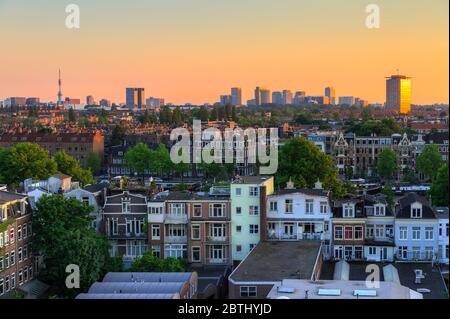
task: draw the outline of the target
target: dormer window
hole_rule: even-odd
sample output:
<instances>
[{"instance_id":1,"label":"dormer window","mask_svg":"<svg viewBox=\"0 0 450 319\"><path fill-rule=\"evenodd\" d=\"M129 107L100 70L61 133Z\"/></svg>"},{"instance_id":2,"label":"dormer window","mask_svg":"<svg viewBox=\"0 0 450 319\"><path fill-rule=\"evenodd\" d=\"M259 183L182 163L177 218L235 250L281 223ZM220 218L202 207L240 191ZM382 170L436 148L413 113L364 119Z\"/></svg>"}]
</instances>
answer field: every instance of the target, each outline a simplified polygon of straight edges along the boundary
<instances>
[{"instance_id":1,"label":"dormer window","mask_svg":"<svg viewBox=\"0 0 450 319\"><path fill-rule=\"evenodd\" d=\"M415 203L411 205L411 218L416 219L422 218L422 205L419 203Z\"/></svg>"},{"instance_id":2,"label":"dormer window","mask_svg":"<svg viewBox=\"0 0 450 319\"><path fill-rule=\"evenodd\" d=\"M350 204L346 204L344 205L343 206L343 217L346 218L354 218L355 216L354 210L354 206Z\"/></svg>"},{"instance_id":3,"label":"dormer window","mask_svg":"<svg viewBox=\"0 0 450 319\"><path fill-rule=\"evenodd\" d=\"M122 213L129 213L130 211L130 202L126 201L123 201L122 204Z\"/></svg>"},{"instance_id":4,"label":"dormer window","mask_svg":"<svg viewBox=\"0 0 450 319\"><path fill-rule=\"evenodd\" d=\"M374 216L385 216L385 206L383 205L376 205L374 208Z\"/></svg>"}]
</instances>

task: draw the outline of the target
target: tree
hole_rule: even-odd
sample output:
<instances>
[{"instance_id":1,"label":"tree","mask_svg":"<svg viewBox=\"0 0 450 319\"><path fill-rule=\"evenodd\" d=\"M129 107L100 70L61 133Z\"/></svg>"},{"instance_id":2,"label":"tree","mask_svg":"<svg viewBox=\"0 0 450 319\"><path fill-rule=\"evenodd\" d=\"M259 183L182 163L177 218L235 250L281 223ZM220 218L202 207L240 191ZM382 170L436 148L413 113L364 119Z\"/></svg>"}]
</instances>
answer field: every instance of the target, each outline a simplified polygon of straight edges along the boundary
<instances>
[{"instance_id":1,"label":"tree","mask_svg":"<svg viewBox=\"0 0 450 319\"><path fill-rule=\"evenodd\" d=\"M234 165L229 163L224 164L212 163L209 164L202 162L199 166L202 171L206 174L207 178L216 180L214 182L228 181L231 179L234 169Z\"/></svg>"},{"instance_id":2,"label":"tree","mask_svg":"<svg viewBox=\"0 0 450 319\"><path fill-rule=\"evenodd\" d=\"M172 118L172 123L176 125L180 125L183 121L183 116L179 107L178 107L173 111Z\"/></svg>"},{"instance_id":3,"label":"tree","mask_svg":"<svg viewBox=\"0 0 450 319\"><path fill-rule=\"evenodd\" d=\"M431 188L430 193L432 200L433 205L438 206L449 206L449 167L448 162L439 168L436 177L432 184Z\"/></svg>"},{"instance_id":4,"label":"tree","mask_svg":"<svg viewBox=\"0 0 450 319\"><path fill-rule=\"evenodd\" d=\"M108 242L106 238L98 234L90 227L91 221L89 214L93 208L73 198L65 198L59 194L52 196L43 196L37 203L32 222L34 233L32 245L33 251L44 257L45 268L40 273L41 279L50 284L55 293L63 297L72 297L88 288L93 282L97 281L103 276L109 262ZM80 289L68 289L65 284L67 275L66 270L67 265L78 265L80 273Z\"/></svg>"},{"instance_id":5,"label":"tree","mask_svg":"<svg viewBox=\"0 0 450 319\"><path fill-rule=\"evenodd\" d=\"M51 175L57 172L57 166L54 160L50 159L47 151L42 148L37 144L27 143L18 143L7 149L0 149L0 180L2 183L9 184L16 186L20 183L29 178L37 180L46 179Z\"/></svg>"},{"instance_id":6,"label":"tree","mask_svg":"<svg viewBox=\"0 0 450 319\"><path fill-rule=\"evenodd\" d=\"M231 117L232 121L236 122L238 121L237 110L235 105L233 105L232 108Z\"/></svg>"},{"instance_id":7,"label":"tree","mask_svg":"<svg viewBox=\"0 0 450 319\"><path fill-rule=\"evenodd\" d=\"M68 119L70 123L72 123L76 122L76 116L73 108L70 108L68 111Z\"/></svg>"},{"instance_id":8,"label":"tree","mask_svg":"<svg viewBox=\"0 0 450 319\"><path fill-rule=\"evenodd\" d=\"M381 153L378 160L377 167L377 171L379 176L389 180L392 179L395 173L398 170L397 157L396 153L393 150L386 148Z\"/></svg>"},{"instance_id":9,"label":"tree","mask_svg":"<svg viewBox=\"0 0 450 319\"><path fill-rule=\"evenodd\" d=\"M442 156L439 152L438 146L434 144L430 144L425 147L421 154L417 157L416 161L416 165L417 171L423 174L428 177L433 181L436 177L437 173L439 169L443 163Z\"/></svg>"},{"instance_id":10,"label":"tree","mask_svg":"<svg viewBox=\"0 0 450 319\"><path fill-rule=\"evenodd\" d=\"M213 108L210 113L210 116L209 117L211 121L216 121L218 118L218 113L216 108Z\"/></svg>"},{"instance_id":11,"label":"tree","mask_svg":"<svg viewBox=\"0 0 450 319\"><path fill-rule=\"evenodd\" d=\"M125 139L125 134L127 130L124 126L118 125L117 125L113 128L110 142L111 146L121 145L122 144L124 139Z\"/></svg>"},{"instance_id":12,"label":"tree","mask_svg":"<svg viewBox=\"0 0 450 319\"><path fill-rule=\"evenodd\" d=\"M171 161L170 154L167 148L164 144L159 144L158 148L157 149L152 151L151 158L151 166L152 170L157 172L162 176L169 173L173 170L173 162ZM184 170L186 166L182 165Z\"/></svg>"},{"instance_id":13,"label":"tree","mask_svg":"<svg viewBox=\"0 0 450 319\"><path fill-rule=\"evenodd\" d=\"M144 175L146 170L150 169L152 156L152 152L147 145L142 143L138 143L127 151L124 158L126 166L131 170L136 173Z\"/></svg>"},{"instance_id":14,"label":"tree","mask_svg":"<svg viewBox=\"0 0 450 319\"><path fill-rule=\"evenodd\" d=\"M337 180L337 172L334 165L334 161L332 157L320 151L315 144L302 137L288 140L281 148L279 155L279 164L278 171L275 177L277 186L284 187L289 180L293 180L295 187L305 187L310 188L314 187L315 183L319 180L323 183L324 188L332 190L335 196L339 196L345 194L345 189L340 181Z\"/></svg>"},{"instance_id":15,"label":"tree","mask_svg":"<svg viewBox=\"0 0 450 319\"><path fill-rule=\"evenodd\" d=\"M133 262L130 271L135 272L186 272L187 267L184 261L176 258L171 257L164 259L159 258L153 255L153 250L149 250L144 253L142 257L136 258Z\"/></svg>"},{"instance_id":16,"label":"tree","mask_svg":"<svg viewBox=\"0 0 450 319\"><path fill-rule=\"evenodd\" d=\"M392 183L389 181L387 182L386 182L383 188L382 193L386 196L386 200L388 204L388 205L392 207L394 202L394 193L392 189L393 187Z\"/></svg>"},{"instance_id":17,"label":"tree","mask_svg":"<svg viewBox=\"0 0 450 319\"><path fill-rule=\"evenodd\" d=\"M97 153L93 152L91 152L88 154L87 161L86 159L87 166L93 173L97 173L100 171L101 167L102 161L100 157Z\"/></svg>"},{"instance_id":18,"label":"tree","mask_svg":"<svg viewBox=\"0 0 450 319\"><path fill-rule=\"evenodd\" d=\"M94 183L92 172L90 169L85 169L81 168L79 162L73 157L67 154L63 151L58 151L53 158L57 165L57 168L59 172L72 176L73 179L83 185L86 185Z\"/></svg>"}]
</instances>

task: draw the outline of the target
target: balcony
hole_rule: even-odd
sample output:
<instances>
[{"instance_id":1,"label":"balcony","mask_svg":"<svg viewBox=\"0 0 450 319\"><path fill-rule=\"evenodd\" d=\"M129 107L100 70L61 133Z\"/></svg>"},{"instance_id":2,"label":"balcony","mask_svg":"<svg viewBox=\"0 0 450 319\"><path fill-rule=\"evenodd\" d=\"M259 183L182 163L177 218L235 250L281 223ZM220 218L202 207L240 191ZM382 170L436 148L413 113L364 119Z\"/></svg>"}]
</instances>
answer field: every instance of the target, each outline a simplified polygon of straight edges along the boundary
<instances>
[{"instance_id":1,"label":"balcony","mask_svg":"<svg viewBox=\"0 0 450 319\"><path fill-rule=\"evenodd\" d=\"M229 240L228 236L207 236L206 239L207 242L214 243L228 243L229 241Z\"/></svg>"},{"instance_id":2,"label":"balcony","mask_svg":"<svg viewBox=\"0 0 450 319\"><path fill-rule=\"evenodd\" d=\"M230 263L230 259L228 258L207 258L206 261L207 264L214 265L221 265L228 264Z\"/></svg>"},{"instance_id":3,"label":"balcony","mask_svg":"<svg viewBox=\"0 0 450 319\"><path fill-rule=\"evenodd\" d=\"M108 238L113 239L143 239L147 238L147 234L145 233L132 233L120 232L116 234L110 234L109 233Z\"/></svg>"},{"instance_id":4,"label":"balcony","mask_svg":"<svg viewBox=\"0 0 450 319\"><path fill-rule=\"evenodd\" d=\"M179 215L170 214L166 214L165 217L165 223L172 224L187 224L188 220L187 214Z\"/></svg>"},{"instance_id":5,"label":"balcony","mask_svg":"<svg viewBox=\"0 0 450 319\"><path fill-rule=\"evenodd\" d=\"M167 243L187 243L187 236L165 236L164 238L164 242Z\"/></svg>"}]
</instances>

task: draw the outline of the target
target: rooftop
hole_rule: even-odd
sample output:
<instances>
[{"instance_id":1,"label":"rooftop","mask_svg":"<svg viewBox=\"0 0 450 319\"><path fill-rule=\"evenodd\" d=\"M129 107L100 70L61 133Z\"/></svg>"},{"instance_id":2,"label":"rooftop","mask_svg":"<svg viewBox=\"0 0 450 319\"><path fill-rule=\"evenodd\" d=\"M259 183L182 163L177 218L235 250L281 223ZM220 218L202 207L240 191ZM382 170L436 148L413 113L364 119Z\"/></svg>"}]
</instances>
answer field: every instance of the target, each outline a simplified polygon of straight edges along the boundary
<instances>
[{"instance_id":1,"label":"rooftop","mask_svg":"<svg viewBox=\"0 0 450 319\"><path fill-rule=\"evenodd\" d=\"M311 279L313 271L320 249L320 242L316 241L298 241L296 242L260 242L233 272L230 276L230 280L239 281L270 281L268 282L280 281L284 279Z\"/></svg>"},{"instance_id":2,"label":"rooftop","mask_svg":"<svg viewBox=\"0 0 450 319\"><path fill-rule=\"evenodd\" d=\"M234 184L260 184L265 182L269 180L274 177L266 176L242 176L237 178L231 183Z\"/></svg>"}]
</instances>

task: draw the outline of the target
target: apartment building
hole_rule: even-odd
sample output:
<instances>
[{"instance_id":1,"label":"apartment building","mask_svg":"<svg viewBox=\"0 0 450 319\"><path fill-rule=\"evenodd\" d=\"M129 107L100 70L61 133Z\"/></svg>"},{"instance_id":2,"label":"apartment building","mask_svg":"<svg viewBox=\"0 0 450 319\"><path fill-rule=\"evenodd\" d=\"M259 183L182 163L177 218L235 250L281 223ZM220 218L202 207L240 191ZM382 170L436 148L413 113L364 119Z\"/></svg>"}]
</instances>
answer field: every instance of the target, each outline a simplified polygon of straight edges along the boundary
<instances>
[{"instance_id":1,"label":"apartment building","mask_svg":"<svg viewBox=\"0 0 450 319\"><path fill-rule=\"evenodd\" d=\"M161 192L148 201L148 213L149 244L155 255L162 258L173 257L184 259L194 267L201 267L207 265L229 265L231 260L230 241L230 234L231 204L229 191L217 191L213 188L209 193L171 192Z\"/></svg>"},{"instance_id":2,"label":"apartment building","mask_svg":"<svg viewBox=\"0 0 450 319\"><path fill-rule=\"evenodd\" d=\"M380 262L393 261L395 252L394 231L394 215L387 203L384 195L364 195L360 196L348 196L339 201L335 201L333 209L333 247L334 259L339 260L362 260Z\"/></svg>"},{"instance_id":3,"label":"apartment building","mask_svg":"<svg viewBox=\"0 0 450 319\"><path fill-rule=\"evenodd\" d=\"M262 219L266 219L267 228L263 230L262 236L263 240L282 241L316 240L322 242L322 249L325 258L329 258L331 242L331 224L332 212L329 197L329 192L323 189L321 184L317 183L315 189L295 189L292 183L288 183L287 189L280 190L271 195L267 196L267 211L262 213Z\"/></svg>"},{"instance_id":4,"label":"apartment building","mask_svg":"<svg viewBox=\"0 0 450 319\"><path fill-rule=\"evenodd\" d=\"M449 264L449 207L435 207L435 213L438 218L439 222L438 256L439 262L445 264Z\"/></svg>"},{"instance_id":5,"label":"apartment building","mask_svg":"<svg viewBox=\"0 0 450 319\"><path fill-rule=\"evenodd\" d=\"M396 254L397 259L403 261L429 261L436 260L438 256L438 245L439 221L433 209L426 199L414 193L410 193L399 199L395 209L396 218L395 221L395 232Z\"/></svg>"},{"instance_id":6,"label":"apartment building","mask_svg":"<svg viewBox=\"0 0 450 319\"><path fill-rule=\"evenodd\" d=\"M34 278L37 265L35 264L31 248L32 231L31 216L31 210L28 204L26 196L8 192L5 190L0 190L0 298L11 296L15 290L24 286Z\"/></svg>"},{"instance_id":7,"label":"apartment building","mask_svg":"<svg viewBox=\"0 0 450 319\"><path fill-rule=\"evenodd\" d=\"M274 190L274 178L265 176L248 176L246 177L239 177L231 183L231 227L232 249L232 256L233 264L236 265L245 258L254 247L258 244L261 239L261 234L266 228L266 222L264 219L261 225L261 211L266 210L265 204L267 203L266 196L273 194Z\"/></svg>"},{"instance_id":8,"label":"apartment building","mask_svg":"<svg viewBox=\"0 0 450 319\"><path fill-rule=\"evenodd\" d=\"M121 256L125 262L130 262L136 258L142 256L147 249L147 234L144 227L147 216L147 200L146 196L138 194L133 194L128 191L124 191L116 195L107 196L103 208L101 225L100 226L101 231L105 233L111 245L110 256Z\"/></svg>"},{"instance_id":9,"label":"apartment building","mask_svg":"<svg viewBox=\"0 0 450 319\"><path fill-rule=\"evenodd\" d=\"M0 135L0 147L9 147L15 144L26 142L38 144L49 152L50 156L54 156L57 152L61 150L78 160L81 166L86 167L88 157L91 152L98 154L102 160L103 159L104 151L104 137L100 132L90 133L79 132L71 133L48 133L26 132L17 131L13 133L4 133Z\"/></svg>"}]
</instances>

